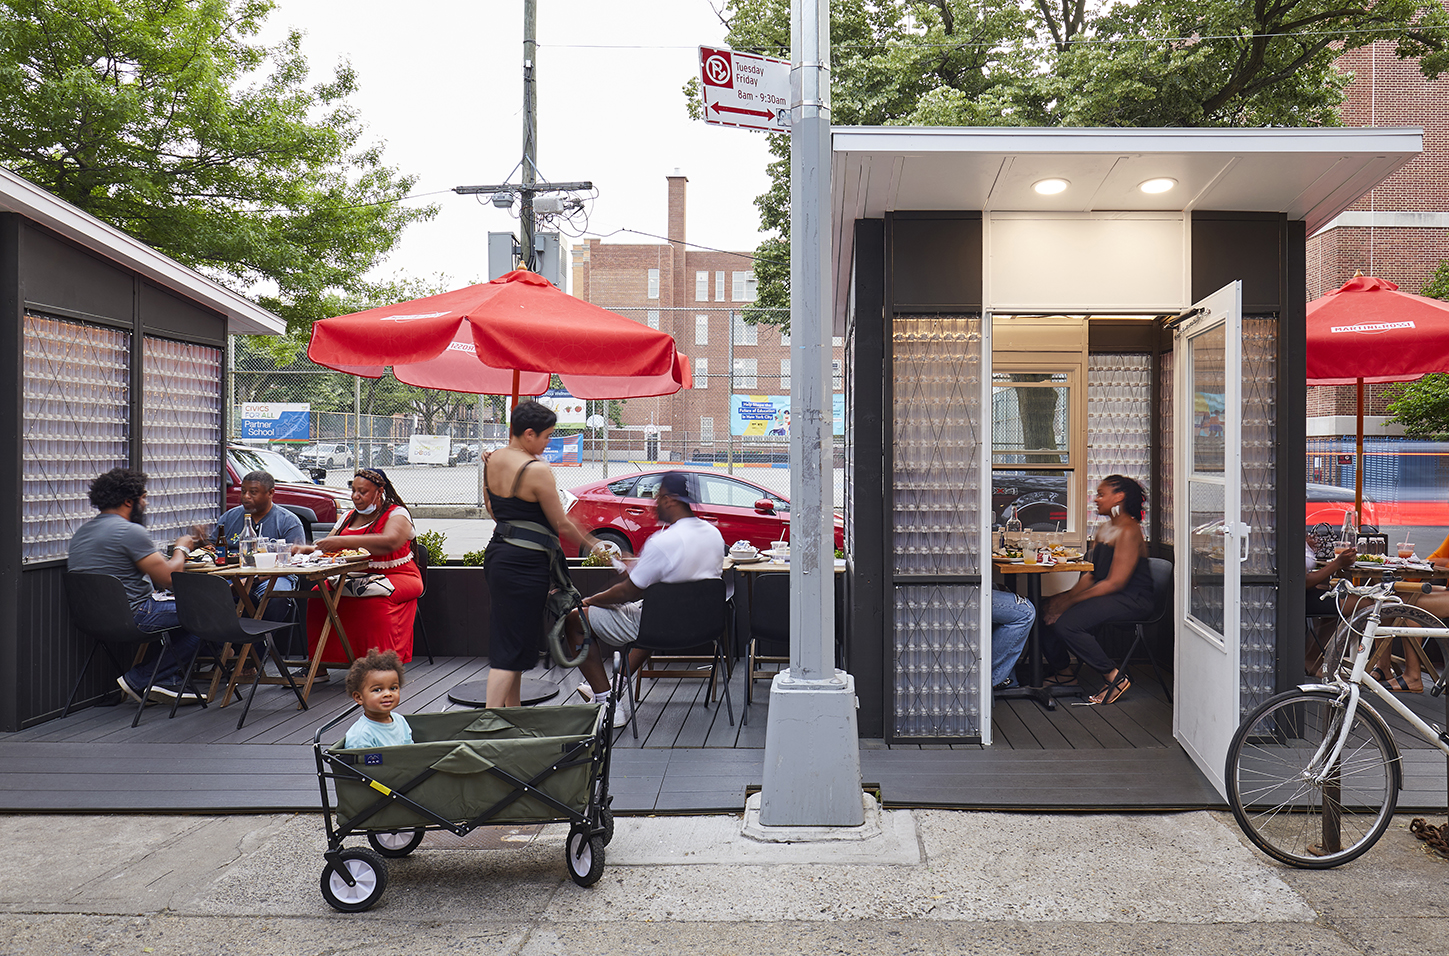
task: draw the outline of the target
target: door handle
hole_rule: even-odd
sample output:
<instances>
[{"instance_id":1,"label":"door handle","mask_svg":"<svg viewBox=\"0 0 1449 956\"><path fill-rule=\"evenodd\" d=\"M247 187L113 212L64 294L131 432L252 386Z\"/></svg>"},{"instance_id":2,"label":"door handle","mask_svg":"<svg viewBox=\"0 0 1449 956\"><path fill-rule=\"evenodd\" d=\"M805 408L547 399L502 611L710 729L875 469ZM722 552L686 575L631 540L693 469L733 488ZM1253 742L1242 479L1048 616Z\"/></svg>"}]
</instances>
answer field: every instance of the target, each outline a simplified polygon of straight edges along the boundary
<instances>
[{"instance_id":1,"label":"door handle","mask_svg":"<svg viewBox=\"0 0 1449 956\"><path fill-rule=\"evenodd\" d=\"M629 507L625 509L625 513L632 516L637 516L645 513L645 509L638 507Z\"/></svg>"},{"instance_id":2,"label":"door handle","mask_svg":"<svg viewBox=\"0 0 1449 956\"><path fill-rule=\"evenodd\" d=\"M1238 560L1240 564L1246 562L1249 556L1248 540L1252 529L1248 524L1241 522L1236 522L1236 533L1239 537L1240 541L1239 556Z\"/></svg>"}]
</instances>

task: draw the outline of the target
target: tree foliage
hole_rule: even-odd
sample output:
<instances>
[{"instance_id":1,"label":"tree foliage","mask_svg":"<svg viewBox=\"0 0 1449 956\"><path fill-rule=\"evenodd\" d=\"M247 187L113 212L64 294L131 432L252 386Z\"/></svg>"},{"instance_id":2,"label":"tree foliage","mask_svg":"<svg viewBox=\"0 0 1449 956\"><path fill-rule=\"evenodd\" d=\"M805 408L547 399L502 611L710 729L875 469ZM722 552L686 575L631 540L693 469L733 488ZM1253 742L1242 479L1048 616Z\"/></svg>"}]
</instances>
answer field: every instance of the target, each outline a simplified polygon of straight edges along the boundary
<instances>
[{"instance_id":1,"label":"tree foliage","mask_svg":"<svg viewBox=\"0 0 1449 956\"><path fill-rule=\"evenodd\" d=\"M1399 57L1416 57L1425 76L1438 77L1449 65L1449 15L1437 0L1078 0L831 0L832 122L837 125L1039 126L1333 126L1349 78L1335 71L1334 60L1343 52L1379 40L1394 40ZM771 137L770 189L756 200L767 237L758 248L759 306L788 307L789 141L783 134ZM732 48L789 57L789 0L726 0L721 14ZM786 312L749 315L751 321L788 321ZM685 90L698 103L697 80Z\"/></svg>"},{"instance_id":2,"label":"tree foliage","mask_svg":"<svg viewBox=\"0 0 1449 956\"><path fill-rule=\"evenodd\" d=\"M1393 387L1392 398L1386 409L1390 415L1389 422L1404 425L1408 437L1442 440L1449 440L1449 374L1435 373ZM1441 261L1434 274L1420 291L1421 295L1449 301L1449 261Z\"/></svg>"},{"instance_id":3,"label":"tree foliage","mask_svg":"<svg viewBox=\"0 0 1449 956\"><path fill-rule=\"evenodd\" d=\"M0 162L58 196L194 268L245 291L259 285L276 291L263 301L285 314L294 328L330 312L329 297L367 293L363 276L389 252L407 223L433 216L434 209L399 205L415 181L384 164L380 145L367 143L357 111L346 102L356 87L354 72L344 61L331 78L310 86L298 32L270 47L253 42L273 0L0 0Z\"/></svg>"}]
</instances>

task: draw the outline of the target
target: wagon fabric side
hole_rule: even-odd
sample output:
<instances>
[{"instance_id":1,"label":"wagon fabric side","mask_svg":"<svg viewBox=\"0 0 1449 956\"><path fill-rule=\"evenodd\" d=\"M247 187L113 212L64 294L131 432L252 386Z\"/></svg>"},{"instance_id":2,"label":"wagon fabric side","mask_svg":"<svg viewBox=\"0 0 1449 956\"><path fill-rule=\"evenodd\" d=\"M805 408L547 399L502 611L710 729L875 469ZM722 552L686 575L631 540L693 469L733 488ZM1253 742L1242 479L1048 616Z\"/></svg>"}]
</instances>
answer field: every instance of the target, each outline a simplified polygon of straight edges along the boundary
<instances>
[{"instance_id":1,"label":"wagon fabric side","mask_svg":"<svg viewBox=\"0 0 1449 956\"><path fill-rule=\"evenodd\" d=\"M518 788L489 770L495 768L521 780L533 780L582 743L593 741L578 764L547 775L536 784L538 790L581 813L588 811L593 774L599 766L604 737L600 729L600 705L568 705L543 708L501 708L408 715L415 742L409 745L363 749L328 748L330 758L346 763L383 787L398 791L427 809L455 823L470 823ZM386 798L377 786L364 781L335 778L338 827L348 830L354 817ZM527 793L488 818L487 822L540 822L561 819L560 811ZM391 830L435 824L400 802L393 801L359 825L364 830ZM437 772L409 789L406 784L429 769Z\"/></svg>"}]
</instances>

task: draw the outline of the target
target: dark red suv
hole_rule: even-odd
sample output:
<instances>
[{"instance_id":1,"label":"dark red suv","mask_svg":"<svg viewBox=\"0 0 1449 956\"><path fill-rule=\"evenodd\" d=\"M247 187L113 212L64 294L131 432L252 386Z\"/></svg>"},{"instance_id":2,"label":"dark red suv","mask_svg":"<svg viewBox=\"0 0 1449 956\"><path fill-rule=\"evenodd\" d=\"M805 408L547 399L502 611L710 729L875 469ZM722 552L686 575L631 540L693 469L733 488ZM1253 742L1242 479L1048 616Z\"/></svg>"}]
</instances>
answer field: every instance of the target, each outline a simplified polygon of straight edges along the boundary
<instances>
[{"instance_id":1,"label":"dark red suv","mask_svg":"<svg viewBox=\"0 0 1449 956\"><path fill-rule=\"evenodd\" d=\"M662 473L684 470L690 477L698 503L692 507L696 515L718 527L727 547L745 539L761 551L772 547L772 542L788 538L789 499L758 485L731 475L715 472L665 468L577 486L564 494L566 511L580 527L616 544L628 553L639 553L646 539L658 529L654 499ZM843 548L843 521L837 514L834 529L835 548Z\"/></svg>"},{"instance_id":2,"label":"dark red suv","mask_svg":"<svg viewBox=\"0 0 1449 956\"><path fill-rule=\"evenodd\" d=\"M243 476L258 469L270 473L276 481L274 504L286 507L300 517L314 539L325 536L341 515L353 505L348 490L319 486L305 473L278 453L269 449L242 445L227 445L227 462L226 509L240 505L240 481Z\"/></svg>"}]
</instances>

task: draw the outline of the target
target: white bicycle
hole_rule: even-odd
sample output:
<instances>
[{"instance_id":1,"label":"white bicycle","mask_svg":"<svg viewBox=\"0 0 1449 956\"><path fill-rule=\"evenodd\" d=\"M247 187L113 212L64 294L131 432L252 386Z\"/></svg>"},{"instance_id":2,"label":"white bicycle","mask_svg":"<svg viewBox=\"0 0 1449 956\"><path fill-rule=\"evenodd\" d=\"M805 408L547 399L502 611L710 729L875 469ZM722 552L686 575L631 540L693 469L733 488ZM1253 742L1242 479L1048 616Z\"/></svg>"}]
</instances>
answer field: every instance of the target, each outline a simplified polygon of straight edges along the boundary
<instances>
[{"instance_id":1,"label":"white bicycle","mask_svg":"<svg viewBox=\"0 0 1449 956\"><path fill-rule=\"evenodd\" d=\"M1431 744L1449 756L1449 733L1422 720L1366 670L1378 641L1397 637L1405 640L1405 653L1417 653L1434 697L1441 696L1449 679L1449 628L1426 610L1404 603L1395 593L1392 575L1381 583L1358 587L1341 580L1333 590L1334 596L1367 599L1373 604L1344 621L1324 655L1325 681L1305 684L1269 699L1246 718L1233 737L1226 760L1228 799L1235 818L1250 841L1274 859L1296 867L1322 869L1349 862L1367 851L1387 829L1396 805L1402 779L1402 759L1389 725L1361 694L1366 688ZM1432 648L1437 644L1440 672L1436 673Z\"/></svg>"}]
</instances>

